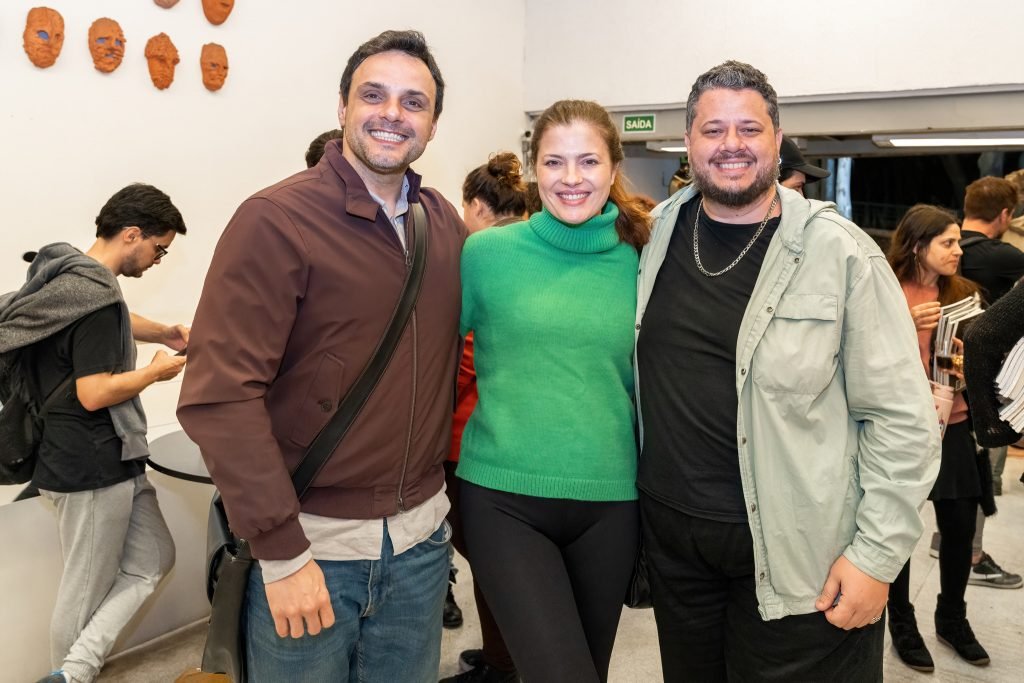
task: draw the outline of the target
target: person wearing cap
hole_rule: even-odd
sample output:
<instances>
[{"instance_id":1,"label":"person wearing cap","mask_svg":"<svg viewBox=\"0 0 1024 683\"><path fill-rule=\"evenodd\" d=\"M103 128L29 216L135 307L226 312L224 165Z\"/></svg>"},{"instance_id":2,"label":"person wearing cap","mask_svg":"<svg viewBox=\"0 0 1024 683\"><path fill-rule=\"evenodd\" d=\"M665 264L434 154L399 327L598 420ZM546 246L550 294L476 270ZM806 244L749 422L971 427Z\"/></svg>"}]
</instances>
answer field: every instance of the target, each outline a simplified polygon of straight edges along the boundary
<instances>
[{"instance_id":1,"label":"person wearing cap","mask_svg":"<svg viewBox=\"0 0 1024 683\"><path fill-rule=\"evenodd\" d=\"M780 148L780 158L779 181L782 186L792 189L804 195L803 188L805 184L814 182L832 175L828 170L809 164L803 156L795 142L791 138L783 136Z\"/></svg>"}]
</instances>

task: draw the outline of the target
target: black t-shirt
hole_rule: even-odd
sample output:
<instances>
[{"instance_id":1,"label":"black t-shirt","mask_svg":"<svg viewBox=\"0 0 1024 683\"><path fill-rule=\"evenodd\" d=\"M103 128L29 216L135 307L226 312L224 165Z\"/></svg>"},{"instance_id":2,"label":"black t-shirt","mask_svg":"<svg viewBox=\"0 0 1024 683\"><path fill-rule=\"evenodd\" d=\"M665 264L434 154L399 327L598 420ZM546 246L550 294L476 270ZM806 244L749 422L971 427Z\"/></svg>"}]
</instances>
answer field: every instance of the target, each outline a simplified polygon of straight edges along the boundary
<instances>
[{"instance_id":1,"label":"black t-shirt","mask_svg":"<svg viewBox=\"0 0 1024 683\"><path fill-rule=\"evenodd\" d=\"M71 492L99 489L135 477L144 471L144 461L121 462L122 442L116 433L108 409L89 412L78 402L73 382L69 389L54 401L45 419L42 440L32 483L42 489L60 492ZM27 372L29 386L40 403L48 396L71 374L76 379L121 368L123 358L120 305L114 304L84 316L60 332L25 349L21 361Z\"/></svg>"},{"instance_id":2,"label":"black t-shirt","mask_svg":"<svg viewBox=\"0 0 1024 683\"><path fill-rule=\"evenodd\" d=\"M990 238L979 232L968 230L962 232L961 239L966 240L972 237L984 237L985 239L965 246L961 262L961 275L979 284L983 288L982 295L987 303L993 303L1007 293L1020 278L1024 277L1024 252L1010 244Z\"/></svg>"},{"instance_id":3,"label":"black t-shirt","mask_svg":"<svg viewBox=\"0 0 1024 683\"><path fill-rule=\"evenodd\" d=\"M781 220L771 219L753 246L734 268L717 277L707 277L697 269L693 249L693 232L699 197L683 205L644 315L638 341L639 399L643 417L644 447L639 463L638 488L662 502L691 515L716 521L743 522L747 519L741 484L736 437L737 398L735 386L736 345L740 324L769 244ZM761 224L738 225L715 222L701 212L699 252L704 269L715 273L730 264L750 241Z\"/></svg>"}]
</instances>

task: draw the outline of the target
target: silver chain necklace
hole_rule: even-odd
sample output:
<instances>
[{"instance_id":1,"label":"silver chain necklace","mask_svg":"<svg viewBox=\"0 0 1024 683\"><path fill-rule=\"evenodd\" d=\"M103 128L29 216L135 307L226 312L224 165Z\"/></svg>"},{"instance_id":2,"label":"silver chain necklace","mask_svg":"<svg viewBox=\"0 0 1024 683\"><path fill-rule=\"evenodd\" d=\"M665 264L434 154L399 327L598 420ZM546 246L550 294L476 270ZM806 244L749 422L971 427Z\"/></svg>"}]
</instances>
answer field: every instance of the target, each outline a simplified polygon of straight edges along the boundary
<instances>
[{"instance_id":1,"label":"silver chain necklace","mask_svg":"<svg viewBox=\"0 0 1024 683\"><path fill-rule=\"evenodd\" d=\"M729 271L737 265L756 242L768 223L777 204L779 197L777 191L762 223L750 241L739 254L734 261L723 269L717 272L710 272L703 267L699 254L698 245L698 226L703 204L703 198L699 203L696 217L694 225L693 240L693 250L695 262L699 271L705 276L710 277L717 277Z\"/></svg>"}]
</instances>

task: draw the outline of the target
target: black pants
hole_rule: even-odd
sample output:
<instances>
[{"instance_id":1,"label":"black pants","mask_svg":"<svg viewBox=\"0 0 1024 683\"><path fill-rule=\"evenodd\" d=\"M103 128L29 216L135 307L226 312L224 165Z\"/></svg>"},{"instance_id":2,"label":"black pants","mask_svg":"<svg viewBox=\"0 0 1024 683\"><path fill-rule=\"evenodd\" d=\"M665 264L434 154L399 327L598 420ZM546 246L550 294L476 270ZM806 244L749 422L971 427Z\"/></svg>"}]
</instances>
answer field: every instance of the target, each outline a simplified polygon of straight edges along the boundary
<instances>
[{"instance_id":1,"label":"black pants","mask_svg":"<svg viewBox=\"0 0 1024 683\"><path fill-rule=\"evenodd\" d=\"M463 526L475 580L479 581L524 683L553 682L591 683L606 680L614 640L639 541L639 524L637 502L590 502L542 498L499 492L462 481L460 494Z\"/></svg>"},{"instance_id":2,"label":"black pants","mask_svg":"<svg viewBox=\"0 0 1024 683\"><path fill-rule=\"evenodd\" d=\"M482 643L482 654L484 663L502 672L514 672L516 667L483 593L479 580L474 580L474 599L480 623ZM447 460L444 464L446 486L451 508L447 517L452 529L452 544L456 551L468 559L468 553L462 523L462 509L460 493L461 489L460 482L455 475L457 463ZM470 571L475 571L471 564Z\"/></svg>"},{"instance_id":3,"label":"black pants","mask_svg":"<svg viewBox=\"0 0 1024 683\"><path fill-rule=\"evenodd\" d=\"M963 604L971 568L972 544L975 531L978 502L978 498L958 498L933 501L940 538L939 568L940 572L940 602L954 607ZM889 600L895 610L910 606L909 593L910 561L908 561L890 587Z\"/></svg>"},{"instance_id":4,"label":"black pants","mask_svg":"<svg viewBox=\"0 0 1024 683\"><path fill-rule=\"evenodd\" d=\"M763 621L757 610L752 541L748 525L712 521L690 516L641 493L643 536L648 559L653 600L665 682L742 681L881 681L884 622L848 631L832 626L821 612Z\"/></svg>"}]
</instances>

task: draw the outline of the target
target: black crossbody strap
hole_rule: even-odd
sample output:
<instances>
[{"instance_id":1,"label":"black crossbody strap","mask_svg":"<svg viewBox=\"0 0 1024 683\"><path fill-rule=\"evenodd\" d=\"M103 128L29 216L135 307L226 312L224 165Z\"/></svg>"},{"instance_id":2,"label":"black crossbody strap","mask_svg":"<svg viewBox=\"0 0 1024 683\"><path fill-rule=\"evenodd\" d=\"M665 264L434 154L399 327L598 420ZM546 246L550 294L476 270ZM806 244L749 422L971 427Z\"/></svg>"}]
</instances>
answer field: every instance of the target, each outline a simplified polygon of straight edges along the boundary
<instances>
[{"instance_id":1,"label":"black crossbody strap","mask_svg":"<svg viewBox=\"0 0 1024 683\"><path fill-rule=\"evenodd\" d=\"M329 458L339 445L381 378L395 351L415 307L426 263L428 224L426 215L420 203L411 203L405 221L412 217L412 227L407 231L412 240L412 262L408 271L403 291L386 330L366 367L351 388L328 423L315 439L292 475L293 484L297 495L300 500Z\"/></svg>"}]
</instances>

